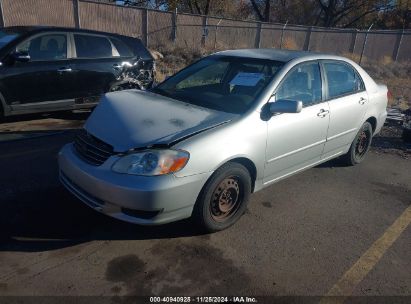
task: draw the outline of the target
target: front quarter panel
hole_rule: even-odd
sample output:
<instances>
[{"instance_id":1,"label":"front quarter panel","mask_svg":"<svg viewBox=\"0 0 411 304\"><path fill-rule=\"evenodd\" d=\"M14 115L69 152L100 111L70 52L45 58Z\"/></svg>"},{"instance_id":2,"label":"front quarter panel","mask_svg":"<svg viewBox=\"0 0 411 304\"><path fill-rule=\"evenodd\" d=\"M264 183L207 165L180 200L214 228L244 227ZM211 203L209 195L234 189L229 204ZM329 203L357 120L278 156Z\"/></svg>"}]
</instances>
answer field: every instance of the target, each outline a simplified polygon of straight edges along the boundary
<instances>
[{"instance_id":1,"label":"front quarter panel","mask_svg":"<svg viewBox=\"0 0 411 304\"><path fill-rule=\"evenodd\" d=\"M256 189L258 189L258 181L263 177L265 158L267 127L267 123L260 118L260 113L255 111L237 120L199 134L175 145L174 148L185 150L190 153L190 158L186 166L180 171L174 174L178 177L188 176L213 171L217 169L227 162L236 158L246 158L253 162L256 168Z\"/></svg>"}]
</instances>

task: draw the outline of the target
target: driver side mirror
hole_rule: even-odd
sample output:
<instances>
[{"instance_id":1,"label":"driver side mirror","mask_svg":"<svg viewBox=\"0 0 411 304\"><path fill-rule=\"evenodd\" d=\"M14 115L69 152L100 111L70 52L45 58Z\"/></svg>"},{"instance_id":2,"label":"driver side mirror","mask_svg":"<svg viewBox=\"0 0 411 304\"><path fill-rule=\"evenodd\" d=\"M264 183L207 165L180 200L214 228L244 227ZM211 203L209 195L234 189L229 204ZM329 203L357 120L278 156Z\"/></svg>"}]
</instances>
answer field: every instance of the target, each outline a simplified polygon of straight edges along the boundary
<instances>
[{"instance_id":1,"label":"driver side mirror","mask_svg":"<svg viewBox=\"0 0 411 304\"><path fill-rule=\"evenodd\" d=\"M31 58L28 52L15 52L11 54L11 57L15 60L13 61L24 62L29 62Z\"/></svg>"},{"instance_id":2,"label":"driver side mirror","mask_svg":"<svg viewBox=\"0 0 411 304\"><path fill-rule=\"evenodd\" d=\"M303 106L302 101L291 100L287 99L282 99L275 101L271 102L271 100L270 99L269 106L269 110L271 114L282 113L300 113L302 109Z\"/></svg>"}]
</instances>

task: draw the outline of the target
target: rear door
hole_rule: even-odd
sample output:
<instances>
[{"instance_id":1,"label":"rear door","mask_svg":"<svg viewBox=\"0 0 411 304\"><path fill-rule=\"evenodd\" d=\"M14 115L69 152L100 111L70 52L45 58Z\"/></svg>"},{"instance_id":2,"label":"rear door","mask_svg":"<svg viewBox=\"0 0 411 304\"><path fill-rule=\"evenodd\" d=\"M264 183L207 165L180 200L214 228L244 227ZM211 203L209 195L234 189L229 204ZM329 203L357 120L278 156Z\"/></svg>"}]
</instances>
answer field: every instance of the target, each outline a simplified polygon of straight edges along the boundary
<instances>
[{"instance_id":1,"label":"rear door","mask_svg":"<svg viewBox=\"0 0 411 304\"><path fill-rule=\"evenodd\" d=\"M68 50L68 37L67 33L61 32L49 32L38 34L24 41L17 46L15 51L22 52L27 52L30 56L30 61L26 62L14 62L3 71L3 81L8 90L8 102L13 105L23 104L37 102L42 102L63 100L68 98L67 94L72 90L73 81Z\"/></svg>"},{"instance_id":2,"label":"rear door","mask_svg":"<svg viewBox=\"0 0 411 304\"><path fill-rule=\"evenodd\" d=\"M121 75L122 69L122 63L125 59L120 54L115 46L111 41L108 36L73 32L72 39L74 46L75 58L72 65L76 75L76 97L97 97L104 93L109 89L111 84Z\"/></svg>"},{"instance_id":3,"label":"rear door","mask_svg":"<svg viewBox=\"0 0 411 304\"><path fill-rule=\"evenodd\" d=\"M325 94L329 104L330 110L330 122L327 135L327 141L324 150L323 158L328 157L345 152L352 142L356 134L363 123L368 103L368 96L363 82L359 74L350 64L343 61L331 60L321 61L326 87Z\"/></svg>"}]
</instances>

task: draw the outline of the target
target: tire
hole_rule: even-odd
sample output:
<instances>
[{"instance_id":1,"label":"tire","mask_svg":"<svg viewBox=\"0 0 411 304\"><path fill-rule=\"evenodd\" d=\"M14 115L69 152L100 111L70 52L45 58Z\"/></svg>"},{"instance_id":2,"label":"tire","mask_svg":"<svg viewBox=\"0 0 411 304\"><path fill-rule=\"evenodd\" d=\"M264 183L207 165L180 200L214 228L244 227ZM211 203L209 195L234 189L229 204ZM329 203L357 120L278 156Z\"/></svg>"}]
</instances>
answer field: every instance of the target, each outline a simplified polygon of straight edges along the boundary
<instances>
[{"instance_id":1,"label":"tire","mask_svg":"<svg viewBox=\"0 0 411 304\"><path fill-rule=\"evenodd\" d=\"M243 165L234 162L226 164L214 172L201 191L194 208L192 217L195 223L202 231L209 232L216 232L227 228L235 223L244 213L251 193L251 179L249 171Z\"/></svg>"},{"instance_id":2,"label":"tire","mask_svg":"<svg viewBox=\"0 0 411 304\"><path fill-rule=\"evenodd\" d=\"M5 118L4 111L2 106L0 103L0 123L3 123Z\"/></svg>"},{"instance_id":3,"label":"tire","mask_svg":"<svg viewBox=\"0 0 411 304\"><path fill-rule=\"evenodd\" d=\"M402 134L402 138L405 143L411 143L411 128L408 128L404 127L403 130Z\"/></svg>"},{"instance_id":4,"label":"tire","mask_svg":"<svg viewBox=\"0 0 411 304\"><path fill-rule=\"evenodd\" d=\"M352 166L356 165L362 162L365 158L365 157L371 146L373 131L371 124L369 122L365 122L360 129L357 134L353 141L347 154L343 155L343 159L346 164Z\"/></svg>"}]
</instances>

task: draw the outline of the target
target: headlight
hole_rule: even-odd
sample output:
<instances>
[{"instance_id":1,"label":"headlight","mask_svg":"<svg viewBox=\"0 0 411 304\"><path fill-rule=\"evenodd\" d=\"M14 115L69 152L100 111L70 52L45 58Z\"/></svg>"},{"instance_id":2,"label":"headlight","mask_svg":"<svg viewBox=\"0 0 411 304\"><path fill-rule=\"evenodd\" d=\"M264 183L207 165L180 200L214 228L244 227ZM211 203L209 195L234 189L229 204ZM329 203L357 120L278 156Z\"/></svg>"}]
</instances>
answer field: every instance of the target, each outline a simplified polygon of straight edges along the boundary
<instances>
[{"instance_id":1,"label":"headlight","mask_svg":"<svg viewBox=\"0 0 411 304\"><path fill-rule=\"evenodd\" d=\"M115 172L136 175L141 175L150 176L167 174L179 171L185 166L189 158L189 152L178 150L145 150L147 151L128 154L122 157L113 165L112 170Z\"/></svg>"}]
</instances>

